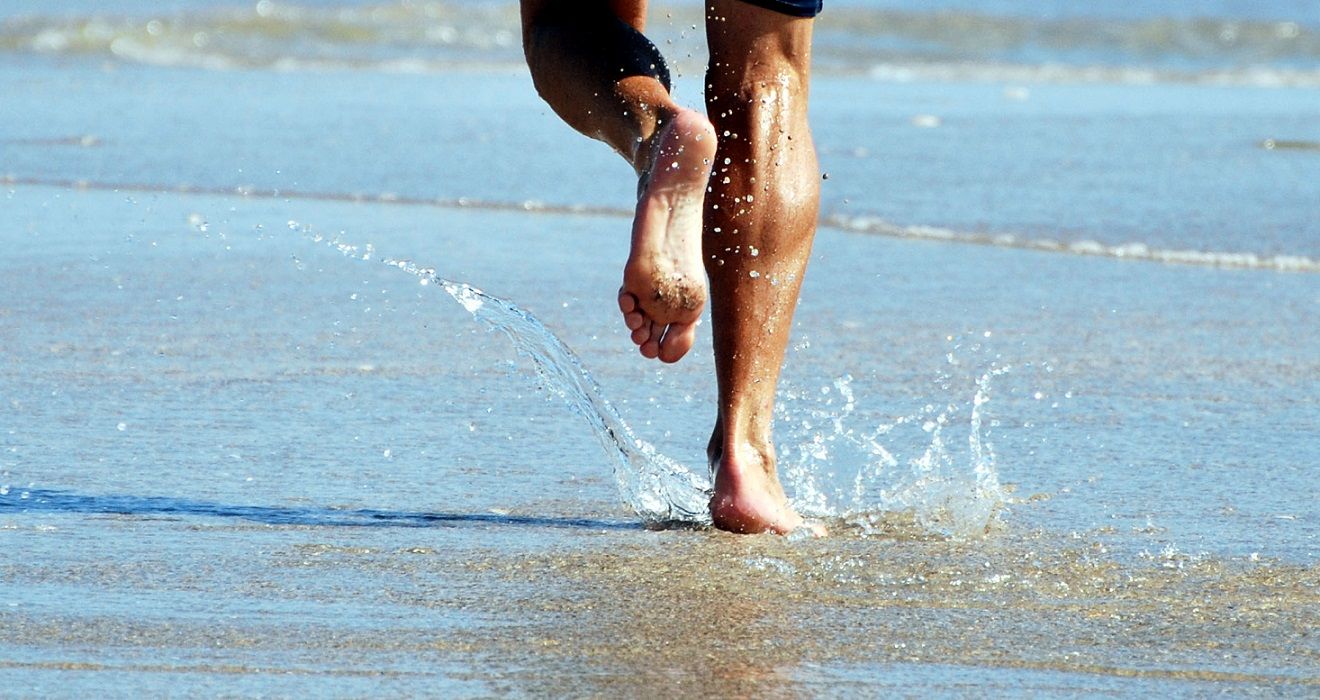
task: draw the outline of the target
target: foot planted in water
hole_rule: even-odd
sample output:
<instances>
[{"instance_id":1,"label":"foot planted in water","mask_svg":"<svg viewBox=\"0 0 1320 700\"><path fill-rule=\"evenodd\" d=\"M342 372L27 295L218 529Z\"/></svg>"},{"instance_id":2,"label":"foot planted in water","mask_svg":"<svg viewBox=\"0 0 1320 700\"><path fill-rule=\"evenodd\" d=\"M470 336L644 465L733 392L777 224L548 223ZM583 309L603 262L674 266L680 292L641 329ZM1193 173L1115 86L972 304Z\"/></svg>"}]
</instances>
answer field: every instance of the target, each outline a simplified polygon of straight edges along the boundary
<instances>
[{"instance_id":1,"label":"foot planted in water","mask_svg":"<svg viewBox=\"0 0 1320 700\"><path fill-rule=\"evenodd\" d=\"M715 475L714 490L709 506L713 524L716 528L732 532L749 534L768 532L783 535L805 528L818 538L828 533L821 524L806 521L790 505L773 468L773 458L746 444L735 450L719 450L711 455Z\"/></svg>"}]
</instances>

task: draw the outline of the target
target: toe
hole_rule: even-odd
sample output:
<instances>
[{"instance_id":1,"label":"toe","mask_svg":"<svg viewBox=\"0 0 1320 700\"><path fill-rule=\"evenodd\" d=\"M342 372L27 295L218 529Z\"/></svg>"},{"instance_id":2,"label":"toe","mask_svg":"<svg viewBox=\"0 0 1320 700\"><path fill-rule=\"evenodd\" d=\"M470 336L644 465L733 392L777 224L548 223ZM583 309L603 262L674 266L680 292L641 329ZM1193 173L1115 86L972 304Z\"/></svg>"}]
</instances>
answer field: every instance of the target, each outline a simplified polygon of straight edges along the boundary
<instances>
[{"instance_id":1,"label":"toe","mask_svg":"<svg viewBox=\"0 0 1320 700\"><path fill-rule=\"evenodd\" d=\"M675 323L670 325L664 337L660 342L659 355L660 360L667 363L677 362L694 346L696 334L696 323Z\"/></svg>"},{"instance_id":2,"label":"toe","mask_svg":"<svg viewBox=\"0 0 1320 700\"><path fill-rule=\"evenodd\" d=\"M648 336L646 340L640 344L640 353L648 359L655 359L660 353L660 344L663 328L654 323L648 324Z\"/></svg>"},{"instance_id":3,"label":"toe","mask_svg":"<svg viewBox=\"0 0 1320 700\"><path fill-rule=\"evenodd\" d=\"M630 312L625 312L624 317L626 327L631 331L636 331L644 325L645 319L643 315L637 311Z\"/></svg>"},{"instance_id":4,"label":"toe","mask_svg":"<svg viewBox=\"0 0 1320 700\"><path fill-rule=\"evenodd\" d=\"M644 321L640 326L632 330L631 335L631 339L633 343L640 346L649 341L652 335L652 324Z\"/></svg>"},{"instance_id":5,"label":"toe","mask_svg":"<svg viewBox=\"0 0 1320 700\"><path fill-rule=\"evenodd\" d=\"M628 314L638 309L638 304L635 296L621 288L619 292L617 300L620 309L624 314Z\"/></svg>"}]
</instances>

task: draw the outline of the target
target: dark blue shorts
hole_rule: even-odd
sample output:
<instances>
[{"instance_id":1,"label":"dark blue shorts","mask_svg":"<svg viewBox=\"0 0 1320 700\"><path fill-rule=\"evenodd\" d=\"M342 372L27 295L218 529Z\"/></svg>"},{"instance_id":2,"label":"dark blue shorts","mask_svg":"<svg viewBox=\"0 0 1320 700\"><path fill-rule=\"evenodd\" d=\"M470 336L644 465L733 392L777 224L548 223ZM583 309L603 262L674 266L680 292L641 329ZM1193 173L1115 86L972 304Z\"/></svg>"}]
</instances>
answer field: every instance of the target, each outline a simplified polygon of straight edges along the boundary
<instances>
[{"instance_id":1,"label":"dark blue shorts","mask_svg":"<svg viewBox=\"0 0 1320 700\"><path fill-rule=\"evenodd\" d=\"M823 0L742 0L750 4L769 9L785 14L796 17L811 18L816 16L821 12L823 5Z\"/></svg>"}]
</instances>

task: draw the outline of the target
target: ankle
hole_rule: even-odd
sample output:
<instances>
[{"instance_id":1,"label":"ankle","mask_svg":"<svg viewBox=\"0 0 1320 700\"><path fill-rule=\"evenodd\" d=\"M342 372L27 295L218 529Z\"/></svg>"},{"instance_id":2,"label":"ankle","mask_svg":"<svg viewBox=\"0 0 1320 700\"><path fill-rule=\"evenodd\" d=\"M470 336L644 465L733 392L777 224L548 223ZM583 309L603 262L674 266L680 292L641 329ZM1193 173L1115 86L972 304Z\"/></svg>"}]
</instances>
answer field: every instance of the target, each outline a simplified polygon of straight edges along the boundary
<instances>
[{"instance_id":1,"label":"ankle","mask_svg":"<svg viewBox=\"0 0 1320 700\"><path fill-rule=\"evenodd\" d=\"M659 149L659 142L666 126L671 123L677 114L676 109L665 107L654 107L649 109L651 119L641 125L633 142L631 152L625 154L640 178L646 178L649 174Z\"/></svg>"},{"instance_id":2,"label":"ankle","mask_svg":"<svg viewBox=\"0 0 1320 700\"><path fill-rule=\"evenodd\" d=\"M737 487L747 483L760 484L773 477L775 473L775 454L772 446L766 442L754 442L753 441L727 441L714 453L712 464L715 468L718 476L723 476L730 486Z\"/></svg>"}]
</instances>

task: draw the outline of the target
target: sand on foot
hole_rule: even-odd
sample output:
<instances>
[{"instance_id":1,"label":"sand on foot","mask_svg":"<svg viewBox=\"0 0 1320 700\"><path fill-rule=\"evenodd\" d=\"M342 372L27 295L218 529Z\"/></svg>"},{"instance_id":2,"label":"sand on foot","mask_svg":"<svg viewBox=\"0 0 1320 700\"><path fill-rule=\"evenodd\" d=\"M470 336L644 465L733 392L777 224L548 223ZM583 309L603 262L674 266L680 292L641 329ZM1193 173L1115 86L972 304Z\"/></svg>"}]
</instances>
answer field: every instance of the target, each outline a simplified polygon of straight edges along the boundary
<instances>
[{"instance_id":1,"label":"sand on foot","mask_svg":"<svg viewBox=\"0 0 1320 700\"><path fill-rule=\"evenodd\" d=\"M632 231L631 248L617 302L633 339L643 356L671 363L683 357L694 344L696 327L708 295L701 257L702 220L705 195L717 144L714 129L704 115L683 108L658 129L653 143L650 169L644 173Z\"/></svg>"}]
</instances>

